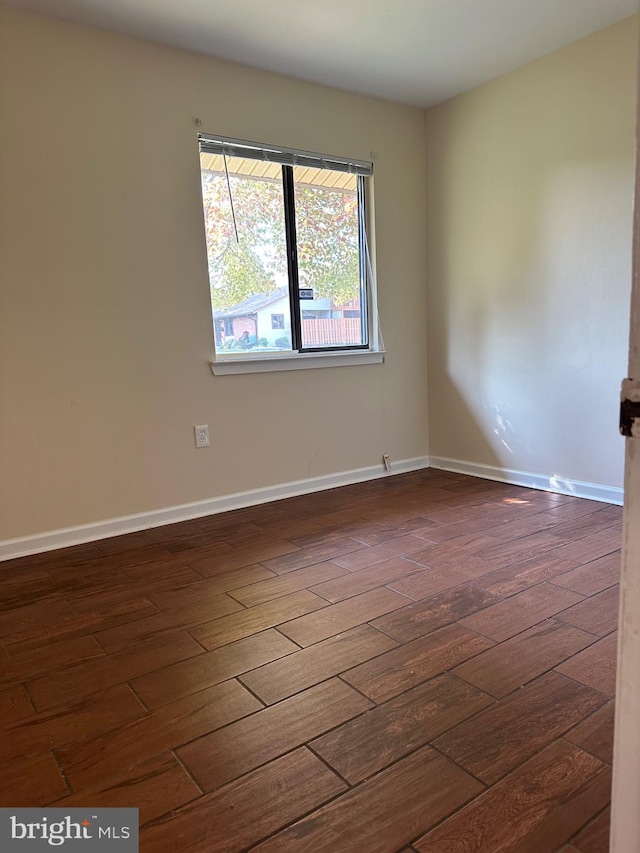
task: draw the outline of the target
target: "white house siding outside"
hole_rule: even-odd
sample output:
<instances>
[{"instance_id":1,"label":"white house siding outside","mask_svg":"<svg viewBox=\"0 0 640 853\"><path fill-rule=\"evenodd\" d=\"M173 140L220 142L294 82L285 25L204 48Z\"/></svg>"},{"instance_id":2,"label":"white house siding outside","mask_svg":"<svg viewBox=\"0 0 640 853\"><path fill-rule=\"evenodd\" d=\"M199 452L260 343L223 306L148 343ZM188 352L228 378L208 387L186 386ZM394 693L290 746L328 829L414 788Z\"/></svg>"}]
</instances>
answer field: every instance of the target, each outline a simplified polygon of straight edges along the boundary
<instances>
[{"instance_id":1,"label":"white house siding outside","mask_svg":"<svg viewBox=\"0 0 640 853\"><path fill-rule=\"evenodd\" d=\"M267 339L269 346L276 346L276 341L280 341L283 338L287 338L289 342L287 348L291 347L291 328L289 302L288 297L284 297L260 309L256 312L257 324L257 339ZM284 324L284 328L272 329L272 315L283 315Z\"/></svg>"}]
</instances>

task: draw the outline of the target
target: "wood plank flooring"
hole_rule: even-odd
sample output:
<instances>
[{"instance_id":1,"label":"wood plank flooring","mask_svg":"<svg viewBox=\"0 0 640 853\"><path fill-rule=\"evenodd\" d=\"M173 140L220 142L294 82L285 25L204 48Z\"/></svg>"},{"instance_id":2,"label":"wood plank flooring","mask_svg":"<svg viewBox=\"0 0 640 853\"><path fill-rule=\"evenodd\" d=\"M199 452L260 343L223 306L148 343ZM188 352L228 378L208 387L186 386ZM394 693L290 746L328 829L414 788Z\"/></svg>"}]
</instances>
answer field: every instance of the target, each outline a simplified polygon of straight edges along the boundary
<instances>
[{"instance_id":1,"label":"wood plank flooring","mask_svg":"<svg viewBox=\"0 0 640 853\"><path fill-rule=\"evenodd\" d=\"M428 469L0 563L0 806L132 806L140 808L142 853L240 853L244 851L314 853L607 853L608 842L621 529L621 508Z\"/></svg>"}]
</instances>

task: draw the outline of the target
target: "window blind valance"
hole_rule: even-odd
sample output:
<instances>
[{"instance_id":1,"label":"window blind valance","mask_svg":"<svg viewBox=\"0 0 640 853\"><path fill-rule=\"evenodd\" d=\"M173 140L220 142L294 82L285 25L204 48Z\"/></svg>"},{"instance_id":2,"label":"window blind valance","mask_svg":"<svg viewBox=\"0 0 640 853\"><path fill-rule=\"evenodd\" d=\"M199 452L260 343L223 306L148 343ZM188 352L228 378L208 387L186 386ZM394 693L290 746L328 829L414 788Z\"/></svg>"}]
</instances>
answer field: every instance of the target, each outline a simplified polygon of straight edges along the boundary
<instances>
[{"instance_id":1,"label":"window blind valance","mask_svg":"<svg viewBox=\"0 0 640 853\"><path fill-rule=\"evenodd\" d=\"M372 163L353 159L322 155L298 150L272 146L267 147L245 141L218 136L215 137L199 134L199 143L201 152L241 158L258 160L277 163L283 165L332 170L365 176L371 176L373 172Z\"/></svg>"}]
</instances>

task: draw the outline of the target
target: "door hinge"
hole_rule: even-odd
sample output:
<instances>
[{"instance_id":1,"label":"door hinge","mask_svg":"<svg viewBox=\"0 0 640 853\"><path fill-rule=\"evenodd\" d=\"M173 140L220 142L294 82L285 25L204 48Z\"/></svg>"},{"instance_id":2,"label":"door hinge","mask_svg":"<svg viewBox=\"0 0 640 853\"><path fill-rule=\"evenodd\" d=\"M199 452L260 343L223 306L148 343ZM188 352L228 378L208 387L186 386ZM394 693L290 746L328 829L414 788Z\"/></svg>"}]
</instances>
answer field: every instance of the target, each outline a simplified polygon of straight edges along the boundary
<instances>
[{"instance_id":1,"label":"door hinge","mask_svg":"<svg viewBox=\"0 0 640 853\"><path fill-rule=\"evenodd\" d=\"M628 378L622 381L621 392L620 419L619 428L620 433L626 437L631 437L640 438L640 381Z\"/></svg>"}]
</instances>

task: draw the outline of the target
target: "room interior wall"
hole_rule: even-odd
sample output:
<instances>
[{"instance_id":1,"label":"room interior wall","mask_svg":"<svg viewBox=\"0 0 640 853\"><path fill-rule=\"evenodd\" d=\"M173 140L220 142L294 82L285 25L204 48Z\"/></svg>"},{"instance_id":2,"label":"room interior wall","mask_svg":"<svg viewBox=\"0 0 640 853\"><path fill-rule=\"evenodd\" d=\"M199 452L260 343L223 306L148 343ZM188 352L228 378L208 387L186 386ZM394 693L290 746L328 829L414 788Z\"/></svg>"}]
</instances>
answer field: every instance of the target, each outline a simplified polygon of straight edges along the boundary
<instances>
[{"instance_id":1,"label":"room interior wall","mask_svg":"<svg viewBox=\"0 0 640 853\"><path fill-rule=\"evenodd\" d=\"M382 466L383 452L394 462L425 459L428 446L425 317L426 304L424 116L423 112L111 33L2 7L0 142L3 158L0 212L3 242L0 326L0 540L9 540L357 469ZM367 160L374 154L375 244L380 319L388 353L384 364L221 377L212 375L213 339L199 175L195 117L206 132ZM195 449L193 426L209 423L212 447Z\"/></svg>"},{"instance_id":2,"label":"room interior wall","mask_svg":"<svg viewBox=\"0 0 640 853\"><path fill-rule=\"evenodd\" d=\"M571 488L573 483L596 484L621 497L624 449L617 427L620 383L626 372L630 287L634 137L638 19L634 17L568 46L427 112L428 368L430 456L433 464L496 475L507 470L537 475L537 484Z\"/></svg>"},{"instance_id":3,"label":"room interior wall","mask_svg":"<svg viewBox=\"0 0 640 853\"><path fill-rule=\"evenodd\" d=\"M319 483L352 471L380 467L382 452L397 460L464 465L489 475L517 469L562 488L578 481L617 491L622 483L623 447L616 430L618 389L625 367L629 292L637 18L621 22L427 112L422 112L94 29L1 7L0 96L2 286L0 290L0 542L145 513L181 506L298 482ZM194 118L205 131L375 161L376 263L381 321L387 353L385 364L296 372L213 377L209 369L213 348ZM193 424L209 423L212 448L195 450Z\"/></svg>"}]
</instances>

